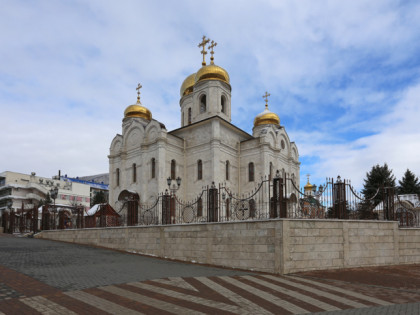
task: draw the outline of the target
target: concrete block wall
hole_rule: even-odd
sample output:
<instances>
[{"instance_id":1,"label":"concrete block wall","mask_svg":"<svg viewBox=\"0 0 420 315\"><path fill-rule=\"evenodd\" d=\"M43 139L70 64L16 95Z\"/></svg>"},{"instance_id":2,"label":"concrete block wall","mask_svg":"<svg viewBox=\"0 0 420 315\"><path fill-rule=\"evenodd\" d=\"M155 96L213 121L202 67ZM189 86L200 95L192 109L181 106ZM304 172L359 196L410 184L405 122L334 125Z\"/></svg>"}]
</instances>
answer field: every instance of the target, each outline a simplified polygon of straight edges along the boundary
<instances>
[{"instance_id":1,"label":"concrete block wall","mask_svg":"<svg viewBox=\"0 0 420 315\"><path fill-rule=\"evenodd\" d=\"M401 229L399 236L399 257L400 263L405 264L409 264L420 263L420 229L418 228L416 229Z\"/></svg>"},{"instance_id":2,"label":"concrete block wall","mask_svg":"<svg viewBox=\"0 0 420 315\"><path fill-rule=\"evenodd\" d=\"M398 229L398 222L371 221L278 219L262 221L175 225L104 228L77 230L43 231L35 237L61 241L100 246L159 257L227 267L283 274L314 270L415 263L420 263L420 229Z\"/></svg>"},{"instance_id":3,"label":"concrete block wall","mask_svg":"<svg viewBox=\"0 0 420 315\"><path fill-rule=\"evenodd\" d=\"M99 246L159 257L213 265L275 273L280 273L281 257L280 251L282 234L282 221L278 220L271 221L245 222L177 225L137 227L100 228L77 230L43 231L35 237L82 244Z\"/></svg>"},{"instance_id":4,"label":"concrete block wall","mask_svg":"<svg viewBox=\"0 0 420 315\"><path fill-rule=\"evenodd\" d=\"M283 227L285 234L283 245L284 256L283 274L312 270L344 268L398 264L399 260L397 254L399 243L394 241L398 238L397 222L372 221L329 220L286 220Z\"/></svg>"}]
</instances>

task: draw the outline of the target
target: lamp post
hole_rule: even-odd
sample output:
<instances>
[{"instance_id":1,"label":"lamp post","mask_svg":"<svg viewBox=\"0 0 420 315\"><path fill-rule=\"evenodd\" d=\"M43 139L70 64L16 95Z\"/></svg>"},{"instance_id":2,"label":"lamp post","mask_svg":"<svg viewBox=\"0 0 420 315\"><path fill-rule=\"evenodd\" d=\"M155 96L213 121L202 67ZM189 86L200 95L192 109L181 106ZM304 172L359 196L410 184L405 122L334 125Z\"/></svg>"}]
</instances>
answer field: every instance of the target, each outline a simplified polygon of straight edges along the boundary
<instances>
[{"instance_id":1,"label":"lamp post","mask_svg":"<svg viewBox=\"0 0 420 315\"><path fill-rule=\"evenodd\" d=\"M7 202L6 207L7 205L7 209L9 210L10 213L13 203L13 202L10 198Z\"/></svg>"},{"instance_id":2,"label":"lamp post","mask_svg":"<svg viewBox=\"0 0 420 315\"><path fill-rule=\"evenodd\" d=\"M58 187L55 187L50 190L50 195L54 202L54 211L53 209L54 217L54 229L56 229L56 215L57 211L55 205L55 201L58 195Z\"/></svg>"},{"instance_id":3,"label":"lamp post","mask_svg":"<svg viewBox=\"0 0 420 315\"><path fill-rule=\"evenodd\" d=\"M167 178L167 183L170 190L172 194L176 194L174 193L180 188L181 182L181 178L179 176L175 179L176 183L176 186L174 183L172 186L172 178L170 177Z\"/></svg>"},{"instance_id":4,"label":"lamp post","mask_svg":"<svg viewBox=\"0 0 420 315\"><path fill-rule=\"evenodd\" d=\"M175 223L175 204L173 199L172 199L176 192L180 187L181 183L181 179L179 176L175 179L176 183L177 184L172 184L172 178L170 177L167 178L167 183L171 193L171 196L169 200L169 210L170 221L172 224Z\"/></svg>"}]
</instances>

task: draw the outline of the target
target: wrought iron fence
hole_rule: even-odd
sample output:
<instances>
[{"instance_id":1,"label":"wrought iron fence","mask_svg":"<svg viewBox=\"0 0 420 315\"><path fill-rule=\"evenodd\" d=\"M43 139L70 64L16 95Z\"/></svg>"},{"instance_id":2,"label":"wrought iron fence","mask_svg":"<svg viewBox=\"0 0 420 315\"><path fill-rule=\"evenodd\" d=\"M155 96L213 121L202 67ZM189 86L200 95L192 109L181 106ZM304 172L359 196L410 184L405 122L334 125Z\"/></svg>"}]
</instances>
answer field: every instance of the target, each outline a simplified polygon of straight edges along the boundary
<instances>
[{"instance_id":1,"label":"wrought iron fence","mask_svg":"<svg viewBox=\"0 0 420 315\"><path fill-rule=\"evenodd\" d=\"M241 194L234 193L224 184L205 186L197 197L189 201L181 200L174 191L159 194L153 202L149 204L140 202L138 194L128 193L114 205L114 209L108 205L101 205L96 213L90 214L81 207L44 205L41 213L36 209L22 209L16 212L12 211L3 213L1 220L5 232L12 233L21 233L41 230L122 226L182 224L210 222L222 222L262 220L278 218L311 219L361 219L394 220L398 221L400 227L420 227L419 215L420 211L420 202L415 205L401 200L393 187L380 187L371 198L365 199L354 188L348 180L327 178L325 184L311 190L301 191L292 178L281 177L278 172L273 179L265 178L250 192Z\"/></svg>"}]
</instances>

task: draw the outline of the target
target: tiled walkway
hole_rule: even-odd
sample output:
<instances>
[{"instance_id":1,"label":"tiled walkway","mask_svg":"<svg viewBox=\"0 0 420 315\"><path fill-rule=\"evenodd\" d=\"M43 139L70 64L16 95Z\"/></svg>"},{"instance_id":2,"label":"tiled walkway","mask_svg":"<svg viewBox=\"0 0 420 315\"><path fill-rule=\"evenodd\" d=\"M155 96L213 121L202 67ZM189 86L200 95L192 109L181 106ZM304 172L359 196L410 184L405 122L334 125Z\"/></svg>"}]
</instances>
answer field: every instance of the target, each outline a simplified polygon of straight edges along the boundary
<instances>
[{"instance_id":1,"label":"tiled walkway","mask_svg":"<svg viewBox=\"0 0 420 315\"><path fill-rule=\"evenodd\" d=\"M165 261L139 256L81 246L36 240L26 240L7 237L0 237L0 284L0 314L299 314L310 313L343 314L420 314L420 288L415 285L419 279L415 278L409 283L405 283L404 274L409 280L409 275L416 275L420 269L419 265L396 267L385 269L375 275L375 267L370 271L371 283L365 283L367 276L361 278L357 275L367 273L365 269L357 269L340 272L315 272L288 276L248 273ZM76 281L71 282L60 271L49 255L47 248L57 253L63 248L77 256L85 250L94 251L96 255L91 255L83 261L82 267L92 270L99 266L99 270L94 276L95 282L85 281L81 287ZM115 281L115 276L108 277L113 268L115 274L133 274L133 281ZM394 280L393 285L384 286L380 279L400 273L400 282ZM45 266L41 257L33 257L27 252L37 253L28 248L25 255L24 250L27 245L38 249L38 255L45 255ZM153 276L165 269L174 276L168 276L168 272L161 277ZM143 271L145 279L132 270L133 266ZM184 276L184 268L191 268L192 276ZM147 277L147 269L154 269L152 277ZM77 268L73 265L76 261L67 266L77 273ZM26 264L39 266L25 271ZM15 262L16 270L8 264L6 260ZM16 255L27 262L16 262ZM57 260L66 268L66 264L61 258ZM60 287L60 281L64 281L66 285Z\"/></svg>"}]
</instances>

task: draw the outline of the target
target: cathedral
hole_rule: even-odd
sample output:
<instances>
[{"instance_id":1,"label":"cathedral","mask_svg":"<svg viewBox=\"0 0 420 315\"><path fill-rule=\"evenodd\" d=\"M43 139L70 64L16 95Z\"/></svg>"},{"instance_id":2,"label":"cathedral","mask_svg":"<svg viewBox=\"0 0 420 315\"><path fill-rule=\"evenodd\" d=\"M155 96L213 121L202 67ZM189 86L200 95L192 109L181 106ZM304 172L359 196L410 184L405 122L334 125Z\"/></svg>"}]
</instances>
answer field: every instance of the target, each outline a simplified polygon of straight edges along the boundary
<instances>
[{"instance_id":1,"label":"cathedral","mask_svg":"<svg viewBox=\"0 0 420 315\"><path fill-rule=\"evenodd\" d=\"M140 102L140 83L137 88L137 102L125 109L122 124L122 134L117 134L112 141L109 154L110 196L110 204L114 205L127 192L138 194L141 202L148 203L154 202L159 194L165 192L168 188L184 200L191 200L199 194L204 186L221 183L237 194L249 192L256 187L262 178L272 178L276 173L291 179L298 185L300 164L298 150L296 144L290 140L284 126L281 126L279 116L268 109L268 92L265 93L265 109L255 117L251 135L231 123L231 88L229 75L227 71L214 63L214 47L218 44L204 37L199 45L203 58L202 65L197 72L190 75L183 81L180 90L180 127L169 132L163 123L152 118L152 112ZM211 53L210 64L206 63L206 53Z\"/></svg>"}]
</instances>

